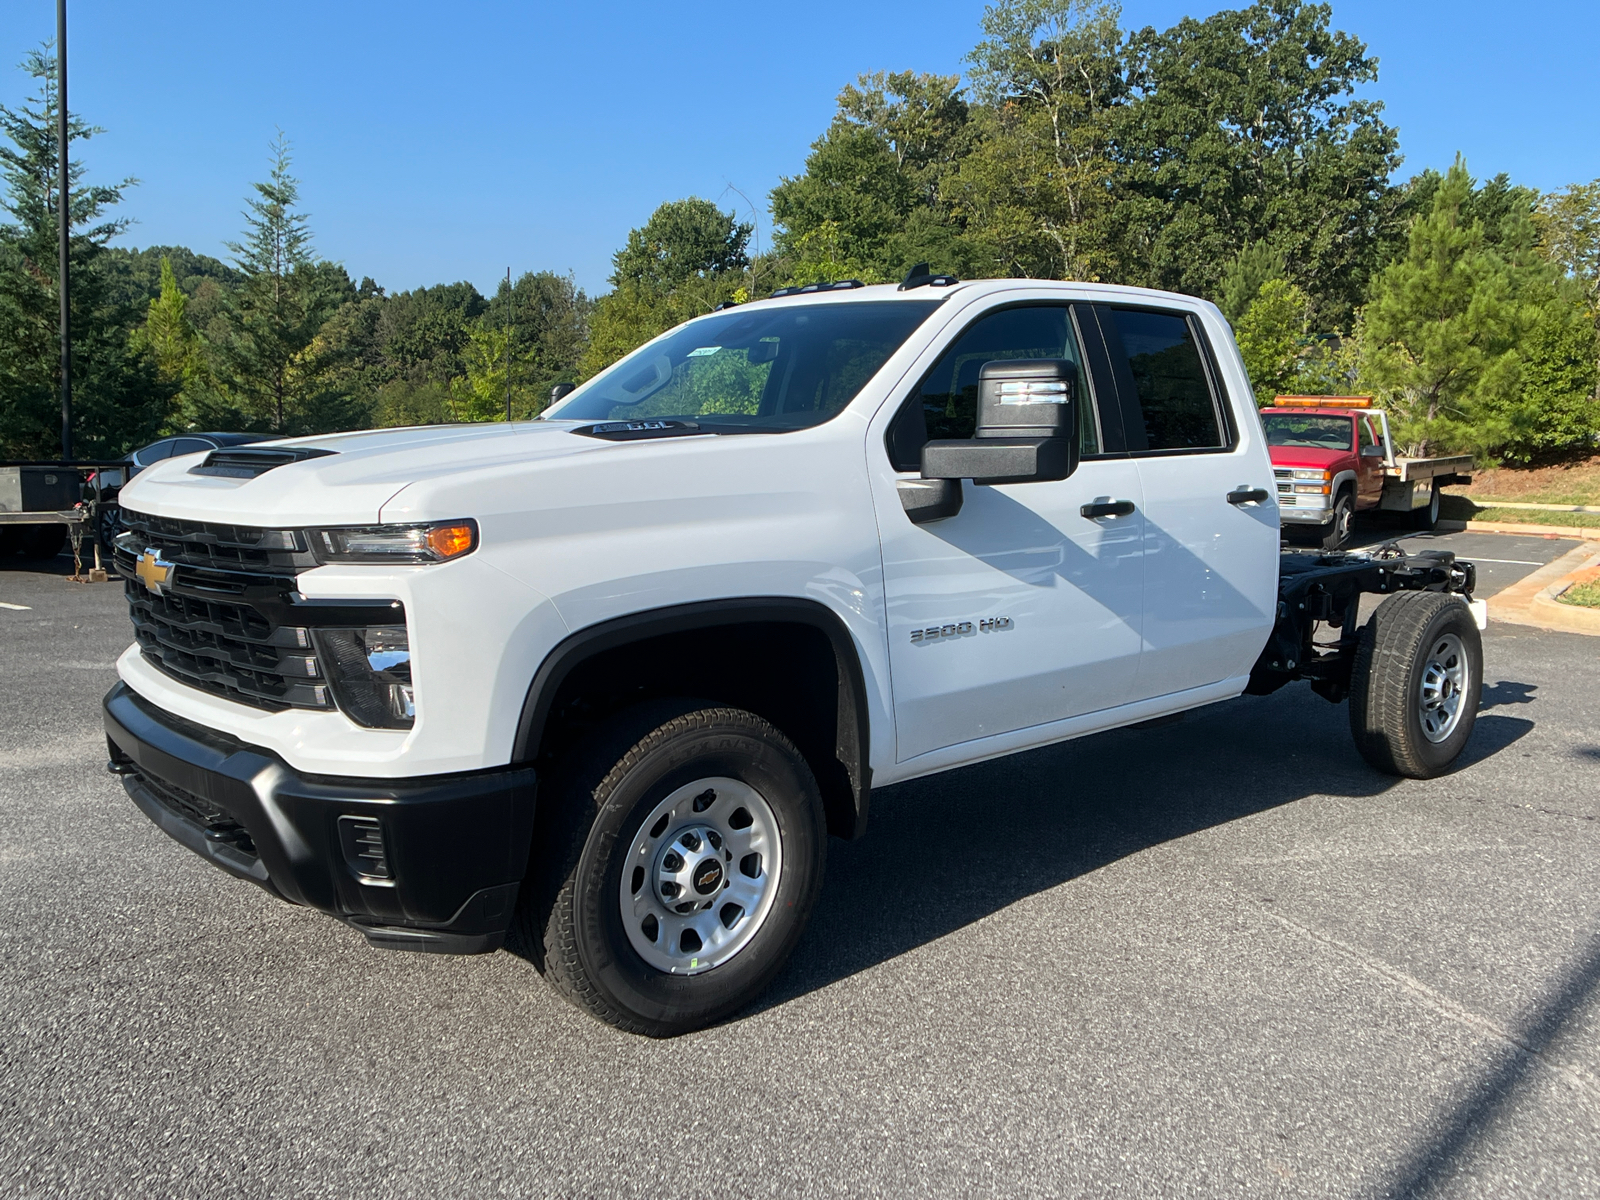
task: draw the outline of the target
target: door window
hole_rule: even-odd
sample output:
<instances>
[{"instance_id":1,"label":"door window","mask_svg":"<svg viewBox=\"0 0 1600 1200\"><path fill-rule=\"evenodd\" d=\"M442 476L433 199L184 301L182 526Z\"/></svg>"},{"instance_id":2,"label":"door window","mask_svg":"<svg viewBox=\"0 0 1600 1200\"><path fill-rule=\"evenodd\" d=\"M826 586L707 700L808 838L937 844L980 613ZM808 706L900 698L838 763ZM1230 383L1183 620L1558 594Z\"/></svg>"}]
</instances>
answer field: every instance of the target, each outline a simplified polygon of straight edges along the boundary
<instances>
[{"instance_id":1,"label":"door window","mask_svg":"<svg viewBox=\"0 0 1600 1200\"><path fill-rule=\"evenodd\" d=\"M1100 311L1115 375L1122 395L1130 451L1192 451L1223 448L1227 443L1206 364L1194 326L1186 314L1142 309L1104 307Z\"/></svg>"},{"instance_id":2,"label":"door window","mask_svg":"<svg viewBox=\"0 0 1600 1200\"><path fill-rule=\"evenodd\" d=\"M889 455L897 471L919 470L922 444L931 439L970 439L975 435L979 374L986 361L1025 359L1065 359L1076 366L1076 394L1079 398L1081 456L1092 456L1102 452L1097 414L1070 308L1064 305L1038 305L1008 308L985 315L970 325L942 355L901 409L886 437Z\"/></svg>"},{"instance_id":3,"label":"door window","mask_svg":"<svg viewBox=\"0 0 1600 1200\"><path fill-rule=\"evenodd\" d=\"M181 438L176 440L172 453L173 457L214 449L215 447L209 442L196 438Z\"/></svg>"}]
</instances>

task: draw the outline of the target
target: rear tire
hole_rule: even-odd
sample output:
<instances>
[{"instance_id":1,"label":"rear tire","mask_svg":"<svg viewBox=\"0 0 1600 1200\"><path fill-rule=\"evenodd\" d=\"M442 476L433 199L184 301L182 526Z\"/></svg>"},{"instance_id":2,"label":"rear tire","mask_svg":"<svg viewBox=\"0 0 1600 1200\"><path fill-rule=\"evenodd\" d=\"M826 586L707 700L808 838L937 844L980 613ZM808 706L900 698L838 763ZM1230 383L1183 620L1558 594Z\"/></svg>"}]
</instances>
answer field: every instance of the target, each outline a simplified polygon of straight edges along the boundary
<instances>
[{"instance_id":1,"label":"rear tire","mask_svg":"<svg viewBox=\"0 0 1600 1200\"><path fill-rule=\"evenodd\" d=\"M1357 749L1371 766L1387 774L1420 779L1435 777L1449 769L1471 736L1479 704L1482 676L1482 641L1471 611L1459 596L1433 592L1405 592L1385 598L1359 633L1351 683L1350 722Z\"/></svg>"},{"instance_id":2,"label":"rear tire","mask_svg":"<svg viewBox=\"0 0 1600 1200\"><path fill-rule=\"evenodd\" d=\"M541 797L532 863L515 931L551 984L577 1007L624 1031L668 1037L701 1028L745 1006L759 995L790 956L821 887L827 837L821 795L807 763L789 739L762 718L743 710L678 699L624 711L559 763Z\"/></svg>"},{"instance_id":3,"label":"rear tire","mask_svg":"<svg viewBox=\"0 0 1600 1200\"><path fill-rule=\"evenodd\" d=\"M1409 516L1412 528L1422 531L1433 531L1437 524L1440 510L1441 490L1436 481L1430 481L1430 496L1429 503L1421 508L1413 509Z\"/></svg>"}]
</instances>

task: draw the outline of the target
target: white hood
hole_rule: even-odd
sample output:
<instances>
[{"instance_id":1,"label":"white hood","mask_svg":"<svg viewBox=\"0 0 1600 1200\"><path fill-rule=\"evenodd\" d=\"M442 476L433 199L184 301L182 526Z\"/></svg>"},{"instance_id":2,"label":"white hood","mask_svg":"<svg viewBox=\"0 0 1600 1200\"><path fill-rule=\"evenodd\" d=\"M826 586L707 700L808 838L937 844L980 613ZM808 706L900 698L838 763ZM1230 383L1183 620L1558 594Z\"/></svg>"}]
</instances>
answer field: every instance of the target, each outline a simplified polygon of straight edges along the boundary
<instances>
[{"instance_id":1,"label":"white hood","mask_svg":"<svg viewBox=\"0 0 1600 1200\"><path fill-rule=\"evenodd\" d=\"M332 453L273 468L251 479L191 474L204 460L204 453L164 460L143 471L121 491L121 503L130 510L175 518L256 526L330 525L378 522L383 505L407 485L439 475L459 475L475 468L494 469L535 460L616 449L616 443L569 434L569 429L587 422L535 422L417 427L336 434L269 443L274 446L318 448Z\"/></svg>"}]
</instances>

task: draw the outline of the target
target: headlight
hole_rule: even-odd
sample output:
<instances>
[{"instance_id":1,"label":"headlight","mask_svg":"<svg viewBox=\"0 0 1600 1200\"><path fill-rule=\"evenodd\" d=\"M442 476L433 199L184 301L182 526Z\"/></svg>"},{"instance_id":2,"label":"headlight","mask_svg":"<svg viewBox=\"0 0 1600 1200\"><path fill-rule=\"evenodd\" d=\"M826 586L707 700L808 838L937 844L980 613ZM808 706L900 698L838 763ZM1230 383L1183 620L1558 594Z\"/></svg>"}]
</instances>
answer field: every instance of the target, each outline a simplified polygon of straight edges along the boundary
<instances>
[{"instance_id":1,"label":"headlight","mask_svg":"<svg viewBox=\"0 0 1600 1200\"><path fill-rule=\"evenodd\" d=\"M371 728L407 729L413 726L415 713L414 694L410 671L408 632L403 625L315 629L311 633L340 710L359 724Z\"/></svg>"},{"instance_id":2,"label":"headlight","mask_svg":"<svg viewBox=\"0 0 1600 1200\"><path fill-rule=\"evenodd\" d=\"M324 562L396 563L401 564L440 562L459 557L475 549L479 537L476 522L469 519L421 524L402 524L314 529L306 531L317 557Z\"/></svg>"},{"instance_id":3,"label":"headlight","mask_svg":"<svg viewBox=\"0 0 1600 1200\"><path fill-rule=\"evenodd\" d=\"M1292 477L1298 480L1330 480L1331 472L1324 470L1295 469Z\"/></svg>"}]
</instances>

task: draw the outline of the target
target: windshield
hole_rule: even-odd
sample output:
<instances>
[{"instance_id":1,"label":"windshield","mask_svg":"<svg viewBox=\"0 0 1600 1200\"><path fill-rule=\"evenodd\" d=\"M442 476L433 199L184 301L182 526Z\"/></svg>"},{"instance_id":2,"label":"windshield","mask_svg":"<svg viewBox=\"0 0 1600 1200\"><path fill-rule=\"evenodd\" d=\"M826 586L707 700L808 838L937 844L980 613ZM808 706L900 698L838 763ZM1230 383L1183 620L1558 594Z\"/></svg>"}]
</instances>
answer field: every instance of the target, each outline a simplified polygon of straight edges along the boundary
<instances>
[{"instance_id":1,"label":"windshield","mask_svg":"<svg viewBox=\"0 0 1600 1200\"><path fill-rule=\"evenodd\" d=\"M696 321L625 358L543 413L545 419L604 421L689 419L712 431L781 431L820 424L835 416L938 305L938 300L896 300L754 307Z\"/></svg>"},{"instance_id":2,"label":"windshield","mask_svg":"<svg viewBox=\"0 0 1600 1200\"><path fill-rule=\"evenodd\" d=\"M1270 446L1348 450L1352 449L1353 429L1351 418L1344 417L1290 414L1262 414Z\"/></svg>"}]
</instances>

